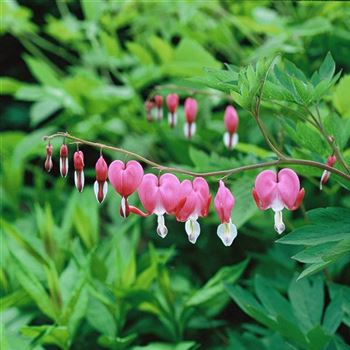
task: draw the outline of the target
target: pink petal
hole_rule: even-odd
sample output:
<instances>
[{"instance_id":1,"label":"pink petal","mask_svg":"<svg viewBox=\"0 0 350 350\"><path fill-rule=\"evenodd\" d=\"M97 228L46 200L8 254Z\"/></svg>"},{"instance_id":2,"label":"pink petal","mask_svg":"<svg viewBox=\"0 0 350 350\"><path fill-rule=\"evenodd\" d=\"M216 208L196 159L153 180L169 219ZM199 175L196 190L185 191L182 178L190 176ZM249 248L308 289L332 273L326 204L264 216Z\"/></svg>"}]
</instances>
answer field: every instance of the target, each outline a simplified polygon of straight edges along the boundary
<instances>
[{"instance_id":1,"label":"pink petal","mask_svg":"<svg viewBox=\"0 0 350 350\"><path fill-rule=\"evenodd\" d=\"M236 132L238 125L239 122L238 115L234 107L232 106L227 106L225 112L224 116L224 120L225 126L229 134L233 134Z\"/></svg>"},{"instance_id":2,"label":"pink petal","mask_svg":"<svg viewBox=\"0 0 350 350\"><path fill-rule=\"evenodd\" d=\"M234 197L230 191L225 185L223 181L220 180L219 190L218 191L215 197L214 202L214 206L221 221L221 223L226 223L230 222L231 214L235 201Z\"/></svg>"},{"instance_id":3,"label":"pink petal","mask_svg":"<svg viewBox=\"0 0 350 350\"><path fill-rule=\"evenodd\" d=\"M265 170L258 175L255 181L255 187L253 191L253 195L256 202L259 203L258 207L262 210L268 209L276 198L278 198L277 183L277 177L276 173L271 170Z\"/></svg>"},{"instance_id":4,"label":"pink petal","mask_svg":"<svg viewBox=\"0 0 350 350\"><path fill-rule=\"evenodd\" d=\"M300 184L299 179L296 173L290 169L286 168L279 171L278 176L278 186L277 184L279 195L280 197L286 207L291 210L294 206L299 194L300 188Z\"/></svg>"}]
</instances>

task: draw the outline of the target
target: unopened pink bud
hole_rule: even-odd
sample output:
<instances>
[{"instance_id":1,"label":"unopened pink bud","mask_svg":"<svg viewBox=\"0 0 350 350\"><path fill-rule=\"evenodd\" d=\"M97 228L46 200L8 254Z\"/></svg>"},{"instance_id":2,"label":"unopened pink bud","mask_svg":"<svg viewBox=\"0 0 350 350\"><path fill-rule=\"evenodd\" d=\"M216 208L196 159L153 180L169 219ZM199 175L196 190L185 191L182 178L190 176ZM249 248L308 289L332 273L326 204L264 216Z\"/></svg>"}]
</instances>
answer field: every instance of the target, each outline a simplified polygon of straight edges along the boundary
<instances>
[{"instance_id":1,"label":"unopened pink bud","mask_svg":"<svg viewBox=\"0 0 350 350\"><path fill-rule=\"evenodd\" d=\"M175 94L169 94L166 99L167 106L169 111L168 116L168 122L171 128L173 128L176 126L177 120L177 115L176 113L177 107L179 103L179 99L178 95L174 93Z\"/></svg>"},{"instance_id":2,"label":"unopened pink bud","mask_svg":"<svg viewBox=\"0 0 350 350\"><path fill-rule=\"evenodd\" d=\"M157 120L160 121L163 117L163 97L161 95L157 95L155 96L154 97L155 102L157 109Z\"/></svg>"},{"instance_id":3,"label":"unopened pink bud","mask_svg":"<svg viewBox=\"0 0 350 350\"><path fill-rule=\"evenodd\" d=\"M68 172L68 148L66 144L62 144L60 150L60 172L62 177L66 177L66 176Z\"/></svg>"},{"instance_id":4,"label":"unopened pink bud","mask_svg":"<svg viewBox=\"0 0 350 350\"><path fill-rule=\"evenodd\" d=\"M46 159L44 165L46 171L49 172L50 172L53 166L52 157L53 148L52 144L48 144L46 147Z\"/></svg>"},{"instance_id":5,"label":"unopened pink bud","mask_svg":"<svg viewBox=\"0 0 350 350\"><path fill-rule=\"evenodd\" d=\"M323 186L323 185L327 183L329 179L331 174L328 170L324 170L321 177L320 182L320 190L322 190ZM337 160L335 155L328 156L326 164L330 167L333 167L336 161Z\"/></svg>"},{"instance_id":6,"label":"unopened pink bud","mask_svg":"<svg viewBox=\"0 0 350 350\"><path fill-rule=\"evenodd\" d=\"M155 105L153 101L148 100L146 102L145 100L146 117L147 121L152 122L153 118L153 116L152 111Z\"/></svg>"},{"instance_id":7,"label":"unopened pink bud","mask_svg":"<svg viewBox=\"0 0 350 350\"><path fill-rule=\"evenodd\" d=\"M102 203L106 196L108 189L107 179L108 173L108 166L104 159L102 154L96 163L95 167L96 175L96 180L94 184L94 191L96 196L97 202Z\"/></svg>"},{"instance_id":8,"label":"unopened pink bud","mask_svg":"<svg viewBox=\"0 0 350 350\"><path fill-rule=\"evenodd\" d=\"M224 118L225 127L227 131L224 135L224 142L225 146L229 149L233 149L238 142L238 135L236 132L238 127L239 121L238 115L234 107L232 106L227 106L225 111Z\"/></svg>"},{"instance_id":9,"label":"unopened pink bud","mask_svg":"<svg viewBox=\"0 0 350 350\"><path fill-rule=\"evenodd\" d=\"M76 151L74 154L73 160L75 172L74 174L75 184L79 192L83 191L85 179L84 174L84 156L82 151Z\"/></svg>"}]
</instances>

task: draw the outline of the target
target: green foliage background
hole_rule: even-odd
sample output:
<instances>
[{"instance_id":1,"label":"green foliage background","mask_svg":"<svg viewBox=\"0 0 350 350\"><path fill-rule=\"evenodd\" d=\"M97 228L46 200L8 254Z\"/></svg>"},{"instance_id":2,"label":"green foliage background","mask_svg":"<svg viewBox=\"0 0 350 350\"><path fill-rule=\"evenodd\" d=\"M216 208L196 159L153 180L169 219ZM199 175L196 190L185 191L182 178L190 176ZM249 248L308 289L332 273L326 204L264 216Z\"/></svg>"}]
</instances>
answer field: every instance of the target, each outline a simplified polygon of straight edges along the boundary
<instances>
[{"instance_id":1,"label":"green foliage background","mask_svg":"<svg viewBox=\"0 0 350 350\"><path fill-rule=\"evenodd\" d=\"M333 135L346 163L350 165L349 137L350 133L350 8L347 2L197 1L57 1L6 1L1 2L1 146L1 194L2 214L0 280L1 312L1 350L80 349L184 350L191 349L267 349L346 350L350 341L350 210L349 183L334 174L321 193L317 187L322 170L296 166L306 192L302 208L295 212L285 212L287 234L277 240L273 227L273 212L259 212L250 195L258 170L235 175L226 180L237 200L232 217L240 232L231 248L224 247L216 235L218 219L212 208L208 218L200 220L202 233L195 247L188 242L182 224L168 218L169 235L163 240L156 236L154 217L143 219L131 216L125 221L118 216L118 197L110 187L106 202L99 207L93 194L94 166L100 151L83 147L86 160L86 186L82 194L75 191L71 161L68 179L60 178L58 151L61 140L54 140L54 170L49 175L42 170L46 147L41 137L57 131L67 131L79 137L122 147L164 164L199 171L214 171L276 158L267 146L252 114L260 105L260 116L281 151L292 157L324 162L332 151L324 136ZM165 123L147 123L144 113L144 102L156 85L170 85L159 90L163 95L175 91L184 99L188 94L183 88L211 94L196 93L199 104L197 134L190 142L183 137L183 108L179 109L179 126L171 131ZM234 151L225 150L223 143L223 112L228 102L227 95L237 108L240 118L239 143ZM312 124L312 114L317 113L324 126L323 135ZM105 158L127 160L126 156L106 151ZM217 190L217 178L210 178L212 194ZM335 167L346 171L338 161ZM136 195L130 201L139 205Z\"/></svg>"}]
</instances>

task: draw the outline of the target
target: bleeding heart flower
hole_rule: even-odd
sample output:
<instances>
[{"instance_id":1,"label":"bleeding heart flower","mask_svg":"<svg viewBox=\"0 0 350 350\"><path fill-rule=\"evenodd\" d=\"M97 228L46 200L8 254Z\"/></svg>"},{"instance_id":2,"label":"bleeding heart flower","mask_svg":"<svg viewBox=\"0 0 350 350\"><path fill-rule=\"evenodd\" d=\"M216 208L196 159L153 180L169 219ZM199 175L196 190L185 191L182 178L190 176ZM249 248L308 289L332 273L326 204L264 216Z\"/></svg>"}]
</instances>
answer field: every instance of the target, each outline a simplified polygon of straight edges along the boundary
<instances>
[{"instance_id":1,"label":"bleeding heart flower","mask_svg":"<svg viewBox=\"0 0 350 350\"><path fill-rule=\"evenodd\" d=\"M177 94L173 93L174 94L169 94L166 99L166 101L169 113L168 114L168 120L170 127L174 128L177 122L177 117L176 113L177 107L179 103L179 98Z\"/></svg>"},{"instance_id":2,"label":"bleeding heart flower","mask_svg":"<svg viewBox=\"0 0 350 350\"><path fill-rule=\"evenodd\" d=\"M252 194L257 205L260 210L265 210L271 208L275 213L274 219L275 223L275 230L280 234L286 229L282 219L282 211L285 207L290 210L296 210L300 205L303 199L305 193L304 188L300 189L300 183L297 174L291 169L286 168L281 170L277 174L273 171L269 170L265 170L258 175L255 182L255 187Z\"/></svg>"},{"instance_id":3,"label":"bleeding heart flower","mask_svg":"<svg viewBox=\"0 0 350 350\"><path fill-rule=\"evenodd\" d=\"M62 177L66 177L68 172L68 148L66 144L62 144L60 148L60 172Z\"/></svg>"},{"instance_id":4,"label":"bleeding heart flower","mask_svg":"<svg viewBox=\"0 0 350 350\"><path fill-rule=\"evenodd\" d=\"M49 143L46 147L46 157L44 165L45 170L48 172L50 172L53 166L52 157L53 148L52 144Z\"/></svg>"},{"instance_id":5,"label":"bleeding heart flower","mask_svg":"<svg viewBox=\"0 0 350 350\"><path fill-rule=\"evenodd\" d=\"M114 160L110 165L108 171L108 177L111 184L118 193L122 197L120 211L121 216L126 217L129 215L130 211L129 205L127 199L130 195L136 191L141 183L144 173L142 166L136 161L132 160L125 164L119 160Z\"/></svg>"},{"instance_id":6,"label":"bleeding heart flower","mask_svg":"<svg viewBox=\"0 0 350 350\"><path fill-rule=\"evenodd\" d=\"M102 155L101 155L97 162L96 163L95 167L96 175L96 180L94 184L94 191L96 196L97 202L102 203L106 196L108 189L107 177L108 175L108 167Z\"/></svg>"},{"instance_id":7,"label":"bleeding heart flower","mask_svg":"<svg viewBox=\"0 0 350 350\"><path fill-rule=\"evenodd\" d=\"M155 105L154 102L150 101L151 100L147 100L144 105L146 110L146 118L148 122L152 122L153 120L153 109Z\"/></svg>"},{"instance_id":8,"label":"bleeding heart flower","mask_svg":"<svg viewBox=\"0 0 350 350\"><path fill-rule=\"evenodd\" d=\"M160 121L163 117L163 97L160 95L155 95L154 98L155 104L157 108L157 120Z\"/></svg>"},{"instance_id":9,"label":"bleeding heart flower","mask_svg":"<svg viewBox=\"0 0 350 350\"><path fill-rule=\"evenodd\" d=\"M227 132L225 132L224 137L224 142L225 146L229 149L233 149L236 145L238 142L238 135L236 132L239 122L238 114L233 106L227 106L225 112L224 117L224 121Z\"/></svg>"},{"instance_id":10,"label":"bleeding heart flower","mask_svg":"<svg viewBox=\"0 0 350 350\"><path fill-rule=\"evenodd\" d=\"M75 185L79 192L83 191L85 179L84 174L84 156L82 151L76 151L74 154L73 160L74 166L75 171L74 174Z\"/></svg>"},{"instance_id":11,"label":"bleeding heart flower","mask_svg":"<svg viewBox=\"0 0 350 350\"><path fill-rule=\"evenodd\" d=\"M155 214L158 216L157 220L158 224L157 231L158 235L163 238L167 235L168 231L164 221L164 214L174 214L177 208L180 186L180 182L175 175L166 173L159 178L153 174L148 174L144 176L138 190L138 193L141 203L148 213L148 215Z\"/></svg>"},{"instance_id":12,"label":"bleeding heart flower","mask_svg":"<svg viewBox=\"0 0 350 350\"><path fill-rule=\"evenodd\" d=\"M231 213L235 203L235 199L229 189L225 186L224 182L220 180L219 188L214 200L214 205L217 213L222 223L218 227L217 234L222 241L225 246L230 246L237 235L237 230L236 226L232 223L231 218Z\"/></svg>"},{"instance_id":13,"label":"bleeding heart flower","mask_svg":"<svg viewBox=\"0 0 350 350\"><path fill-rule=\"evenodd\" d=\"M331 174L329 171L325 170L324 171L321 178L320 183L320 190L322 190L323 185L327 183ZM331 167L333 167L336 161L336 156L334 155L328 157L327 162L326 164Z\"/></svg>"},{"instance_id":14,"label":"bleeding heart flower","mask_svg":"<svg viewBox=\"0 0 350 350\"><path fill-rule=\"evenodd\" d=\"M211 198L208 184L205 179L201 177L197 177L192 182L189 180L185 180L180 184L179 203L176 212L176 217L178 221L185 222L185 229L190 242L194 244L200 234L200 226L197 221L198 217L204 217L208 215Z\"/></svg>"},{"instance_id":15,"label":"bleeding heart flower","mask_svg":"<svg viewBox=\"0 0 350 350\"><path fill-rule=\"evenodd\" d=\"M198 108L197 102L195 99L191 98L187 98L184 105L185 115L186 121L184 125L184 133L187 138L191 138L195 133L196 129L196 124L195 122L197 114Z\"/></svg>"}]
</instances>

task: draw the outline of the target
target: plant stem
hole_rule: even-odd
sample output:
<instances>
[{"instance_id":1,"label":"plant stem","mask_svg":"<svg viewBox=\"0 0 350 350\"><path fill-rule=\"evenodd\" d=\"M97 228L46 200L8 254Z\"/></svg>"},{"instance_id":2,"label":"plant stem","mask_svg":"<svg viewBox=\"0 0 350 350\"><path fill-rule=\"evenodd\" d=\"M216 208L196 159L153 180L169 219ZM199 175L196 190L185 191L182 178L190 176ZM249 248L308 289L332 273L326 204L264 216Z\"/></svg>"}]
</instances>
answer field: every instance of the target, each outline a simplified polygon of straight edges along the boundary
<instances>
[{"instance_id":1,"label":"plant stem","mask_svg":"<svg viewBox=\"0 0 350 350\"><path fill-rule=\"evenodd\" d=\"M224 170L209 172L195 172L180 168L164 166L148 159L136 153L124 149L90 141L78 138L66 132L59 132L42 138L45 141L49 141L56 138L64 138L72 140L76 142L94 147L98 149L105 149L114 151L125 154L141 161L153 167L162 171L167 171L196 177L200 177L223 176L228 177L234 174L255 169L291 164L289 165L299 165L313 167L328 171L343 178L348 181L350 181L350 176L339 170L322 163L310 160L286 158L254 164L246 165L240 167Z\"/></svg>"}]
</instances>

